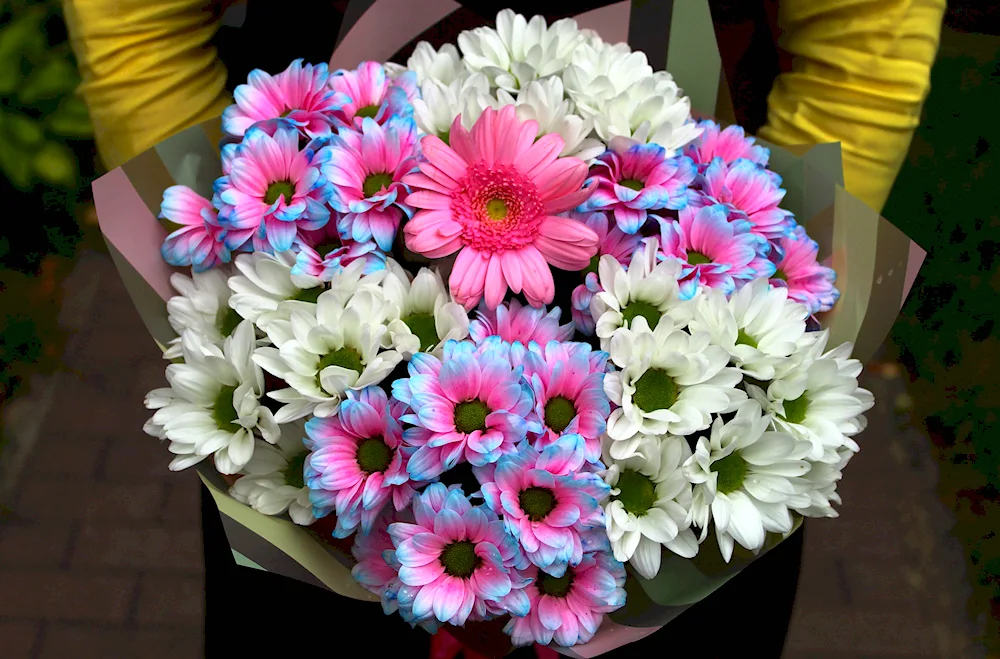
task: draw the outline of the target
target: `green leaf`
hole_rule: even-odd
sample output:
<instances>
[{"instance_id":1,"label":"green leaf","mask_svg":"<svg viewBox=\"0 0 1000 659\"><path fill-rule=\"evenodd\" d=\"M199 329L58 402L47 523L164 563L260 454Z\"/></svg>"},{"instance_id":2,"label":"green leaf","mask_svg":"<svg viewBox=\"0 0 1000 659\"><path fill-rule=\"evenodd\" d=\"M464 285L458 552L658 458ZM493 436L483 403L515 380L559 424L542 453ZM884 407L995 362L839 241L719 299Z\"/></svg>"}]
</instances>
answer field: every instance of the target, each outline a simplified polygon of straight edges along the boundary
<instances>
[{"instance_id":1,"label":"green leaf","mask_svg":"<svg viewBox=\"0 0 1000 659\"><path fill-rule=\"evenodd\" d=\"M85 104L76 95L69 95L60 100L58 108L47 119L48 129L54 133L69 138L87 139L93 136L93 127Z\"/></svg>"},{"instance_id":2,"label":"green leaf","mask_svg":"<svg viewBox=\"0 0 1000 659\"><path fill-rule=\"evenodd\" d=\"M26 104L32 104L41 100L57 99L74 91L80 82L77 72L73 64L65 59L51 59L32 71L22 85L18 95L19 101Z\"/></svg>"},{"instance_id":3,"label":"green leaf","mask_svg":"<svg viewBox=\"0 0 1000 659\"><path fill-rule=\"evenodd\" d=\"M33 177L30 160L24 149L13 140L6 138L9 133L9 128L6 124L9 119L8 115L0 113L0 140L0 168L14 186L23 191L28 190L31 186Z\"/></svg>"},{"instance_id":4,"label":"green leaf","mask_svg":"<svg viewBox=\"0 0 1000 659\"><path fill-rule=\"evenodd\" d=\"M50 183L57 185L74 186L77 181L77 165L75 156L71 149L65 145L55 142L46 142L35 154L33 160L34 168L40 178Z\"/></svg>"},{"instance_id":5,"label":"green leaf","mask_svg":"<svg viewBox=\"0 0 1000 659\"><path fill-rule=\"evenodd\" d=\"M0 29L0 95L9 95L17 90L23 79L21 64L24 58L30 59L37 54L46 51L45 36L42 29L42 23L46 15L45 7L33 7L18 15L9 23Z\"/></svg>"},{"instance_id":6,"label":"green leaf","mask_svg":"<svg viewBox=\"0 0 1000 659\"><path fill-rule=\"evenodd\" d=\"M6 129L6 135L12 137L23 145L33 147L44 140L44 130L41 122L32 119L21 114L10 113L5 115Z\"/></svg>"}]
</instances>

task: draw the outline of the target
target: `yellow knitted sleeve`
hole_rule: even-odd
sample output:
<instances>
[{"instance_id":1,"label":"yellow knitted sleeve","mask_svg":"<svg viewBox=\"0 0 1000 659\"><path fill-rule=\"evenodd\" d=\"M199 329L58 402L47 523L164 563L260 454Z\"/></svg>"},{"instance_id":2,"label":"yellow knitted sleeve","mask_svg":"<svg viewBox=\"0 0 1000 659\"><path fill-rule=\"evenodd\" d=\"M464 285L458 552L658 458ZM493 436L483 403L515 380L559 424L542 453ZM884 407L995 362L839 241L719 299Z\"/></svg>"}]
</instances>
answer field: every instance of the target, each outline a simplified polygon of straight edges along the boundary
<instances>
[{"instance_id":1,"label":"yellow knitted sleeve","mask_svg":"<svg viewBox=\"0 0 1000 659\"><path fill-rule=\"evenodd\" d=\"M904 160L930 86L930 71L938 49L946 0L780 0L779 24L784 31L780 45L794 57L793 71L779 75L768 99L768 124L758 132L762 138L783 145L841 142L847 190L874 208L881 211Z\"/></svg>"},{"instance_id":2,"label":"yellow knitted sleeve","mask_svg":"<svg viewBox=\"0 0 1000 659\"><path fill-rule=\"evenodd\" d=\"M64 14L71 43L78 60L82 79L80 91L91 113L98 152L107 167L115 167L186 127L219 115L230 101L225 88L226 71L210 41L218 26L217 14L213 14L207 0L63 0Z\"/></svg>"}]
</instances>

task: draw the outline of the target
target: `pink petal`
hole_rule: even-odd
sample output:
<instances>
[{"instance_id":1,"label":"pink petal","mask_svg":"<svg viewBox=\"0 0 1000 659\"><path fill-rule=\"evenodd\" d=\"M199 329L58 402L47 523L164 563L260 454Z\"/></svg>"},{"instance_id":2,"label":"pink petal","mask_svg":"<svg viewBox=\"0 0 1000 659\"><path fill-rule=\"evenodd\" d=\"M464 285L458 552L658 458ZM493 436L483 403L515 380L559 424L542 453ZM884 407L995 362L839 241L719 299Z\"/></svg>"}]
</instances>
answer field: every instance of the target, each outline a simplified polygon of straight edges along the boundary
<instances>
[{"instance_id":1,"label":"pink petal","mask_svg":"<svg viewBox=\"0 0 1000 659\"><path fill-rule=\"evenodd\" d=\"M551 271L542 254L533 246L528 246L518 251L523 278L523 291L533 305L550 303L554 297L554 283Z\"/></svg>"},{"instance_id":2,"label":"pink petal","mask_svg":"<svg viewBox=\"0 0 1000 659\"><path fill-rule=\"evenodd\" d=\"M560 158L537 172L533 177L535 183L542 194L543 203L558 199L571 193L579 191L583 186L586 179L587 171L586 165L583 161L573 158Z\"/></svg>"},{"instance_id":3,"label":"pink petal","mask_svg":"<svg viewBox=\"0 0 1000 659\"><path fill-rule=\"evenodd\" d=\"M488 308L495 309L501 304L508 289L508 285L504 276L504 272L502 266L502 256L495 254L490 257L486 275L485 285L486 303Z\"/></svg>"},{"instance_id":4,"label":"pink petal","mask_svg":"<svg viewBox=\"0 0 1000 659\"><path fill-rule=\"evenodd\" d=\"M451 126L449 136L449 142L455 152L467 163L472 163L480 161L482 157L476 144L472 139L469 132L463 127L460 113L454 120Z\"/></svg>"},{"instance_id":5,"label":"pink petal","mask_svg":"<svg viewBox=\"0 0 1000 659\"><path fill-rule=\"evenodd\" d=\"M418 190L405 197L405 204L421 209L440 210L451 210L451 197L436 191L426 190Z\"/></svg>"},{"instance_id":6,"label":"pink petal","mask_svg":"<svg viewBox=\"0 0 1000 659\"><path fill-rule=\"evenodd\" d=\"M589 266L592 257L597 253L596 243L593 247L582 245L576 245L560 242L556 239L544 235L536 238L534 245L543 256L548 263L563 270L572 271L579 271Z\"/></svg>"},{"instance_id":7,"label":"pink petal","mask_svg":"<svg viewBox=\"0 0 1000 659\"><path fill-rule=\"evenodd\" d=\"M561 137L556 133L549 133L539 138L534 144L518 156L514 163L515 167L527 177L534 179L551 164L555 162L565 145Z\"/></svg>"},{"instance_id":8,"label":"pink petal","mask_svg":"<svg viewBox=\"0 0 1000 659\"><path fill-rule=\"evenodd\" d=\"M435 617L440 621L447 621L457 614L466 599L467 586L464 580L454 576L446 576L442 581L435 594L433 602L433 609Z\"/></svg>"},{"instance_id":9,"label":"pink petal","mask_svg":"<svg viewBox=\"0 0 1000 659\"><path fill-rule=\"evenodd\" d=\"M450 291L457 301L468 310L472 310L482 298L486 282L487 269L489 261L487 257L479 252L469 247L465 247L459 253L454 264L449 280ZM551 273L549 275L551 281Z\"/></svg>"},{"instance_id":10,"label":"pink petal","mask_svg":"<svg viewBox=\"0 0 1000 659\"><path fill-rule=\"evenodd\" d=\"M465 176L468 165L466 161L434 134L422 137L421 144L424 154L430 163L451 179L457 182ZM421 172L425 168L421 166Z\"/></svg>"},{"instance_id":11,"label":"pink petal","mask_svg":"<svg viewBox=\"0 0 1000 659\"><path fill-rule=\"evenodd\" d=\"M434 533L447 541L459 541L465 539L465 525L460 515L456 512L451 510L445 509L438 513L434 521Z\"/></svg>"},{"instance_id":12,"label":"pink petal","mask_svg":"<svg viewBox=\"0 0 1000 659\"><path fill-rule=\"evenodd\" d=\"M439 561L433 561L428 564L416 567L404 566L400 567L399 576L400 580L405 584L409 586L426 586L435 582L444 572L443 567Z\"/></svg>"},{"instance_id":13,"label":"pink petal","mask_svg":"<svg viewBox=\"0 0 1000 659\"><path fill-rule=\"evenodd\" d=\"M482 376L479 364L472 358L447 360L440 369L439 380L443 392L453 403L460 403L471 400L479 394Z\"/></svg>"}]
</instances>

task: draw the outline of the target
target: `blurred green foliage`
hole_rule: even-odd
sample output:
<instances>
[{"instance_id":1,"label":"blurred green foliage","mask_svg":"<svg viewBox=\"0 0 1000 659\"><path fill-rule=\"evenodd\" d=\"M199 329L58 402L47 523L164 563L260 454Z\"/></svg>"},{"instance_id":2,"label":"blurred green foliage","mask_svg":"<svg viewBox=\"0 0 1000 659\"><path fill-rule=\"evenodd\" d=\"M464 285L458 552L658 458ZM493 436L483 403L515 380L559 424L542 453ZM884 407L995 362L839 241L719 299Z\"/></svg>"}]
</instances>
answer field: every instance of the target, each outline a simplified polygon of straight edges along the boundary
<instances>
[{"instance_id":1,"label":"blurred green foliage","mask_svg":"<svg viewBox=\"0 0 1000 659\"><path fill-rule=\"evenodd\" d=\"M913 413L922 420L937 448L941 464L941 492L958 514L955 535L965 541L971 579L976 589L969 607L977 614L993 609L992 621L986 635L994 653L1000 654L1000 497L1000 388L995 368L1000 364L1000 337L996 334L1000 303L1000 214L996 186L1000 178L1000 129L996 109L1000 103L1000 37L958 33L945 28L924 118L884 214L928 251L927 259L892 335L900 358L911 373L910 393L914 403Z\"/></svg>"}]
</instances>

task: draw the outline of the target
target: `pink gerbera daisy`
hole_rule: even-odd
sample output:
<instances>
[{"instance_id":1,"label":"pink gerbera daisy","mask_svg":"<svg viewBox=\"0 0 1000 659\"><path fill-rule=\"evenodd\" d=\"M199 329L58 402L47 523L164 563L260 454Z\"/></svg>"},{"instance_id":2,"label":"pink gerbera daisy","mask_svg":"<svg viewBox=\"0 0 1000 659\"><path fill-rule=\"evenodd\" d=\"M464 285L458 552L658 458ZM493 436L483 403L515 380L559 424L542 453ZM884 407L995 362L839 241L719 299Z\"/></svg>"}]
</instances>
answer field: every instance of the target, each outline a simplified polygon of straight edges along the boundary
<instances>
[{"instance_id":1,"label":"pink gerbera daisy","mask_svg":"<svg viewBox=\"0 0 1000 659\"><path fill-rule=\"evenodd\" d=\"M221 263L230 262L231 255L223 240L224 231L218 220L217 212L211 201L203 197L190 188L180 185L167 187L164 192L159 218L181 227L167 236L161 249L161 254L167 263L174 266L191 266L194 272L203 272Z\"/></svg>"},{"instance_id":2,"label":"pink gerbera daisy","mask_svg":"<svg viewBox=\"0 0 1000 659\"><path fill-rule=\"evenodd\" d=\"M365 61L353 70L340 70L331 75L328 83L330 88L343 94L349 99L335 114L338 126L360 128L364 118L371 118L381 125L394 116L411 116L413 111L411 103L417 92L416 72L407 71L396 78L390 78L382 64L372 61Z\"/></svg>"},{"instance_id":3,"label":"pink gerbera daisy","mask_svg":"<svg viewBox=\"0 0 1000 659\"><path fill-rule=\"evenodd\" d=\"M681 211L679 221L664 221L661 226L660 259L676 259L682 266L678 281L682 299L690 299L701 285L720 289L728 296L745 282L758 278L770 277L776 267L767 257L770 247L769 243L761 237L748 231L743 223L729 221L730 212L724 204L698 208L692 207Z\"/></svg>"},{"instance_id":4,"label":"pink gerbera daisy","mask_svg":"<svg viewBox=\"0 0 1000 659\"><path fill-rule=\"evenodd\" d=\"M539 124L533 120L520 121L512 104L498 111L487 107L469 133L457 116L450 129L450 146L434 135L423 136L421 145L426 161L420 164L420 170L403 178L414 190L405 201L419 210L404 228L407 249L430 258L441 258L458 252L449 281L452 297L470 311L484 296L488 307L495 309L503 300L507 290L523 292L532 306L540 307L552 301L555 290L550 265L572 272L586 268L597 249L597 235L580 221L556 215L580 205L590 196L590 188L583 188L587 167L583 161L570 157L559 158L564 140L555 132L536 139Z\"/></svg>"},{"instance_id":5,"label":"pink gerbera daisy","mask_svg":"<svg viewBox=\"0 0 1000 659\"><path fill-rule=\"evenodd\" d=\"M334 120L334 114L351 100L346 95L328 87L329 72L326 64L303 64L303 59L297 59L284 71L274 76L258 69L249 74L247 83L237 86L234 91L235 103L224 110L222 117L222 127L225 132L241 138L251 126L260 122L279 119L300 130L309 138L330 134Z\"/></svg>"},{"instance_id":6,"label":"pink gerbera daisy","mask_svg":"<svg viewBox=\"0 0 1000 659\"><path fill-rule=\"evenodd\" d=\"M332 185L321 176L319 153L307 148L300 151L298 135L293 129L281 128L272 136L261 130L251 127L231 159L229 173L215 181L216 194L221 202L220 222L226 229L225 239L228 247L234 250L242 246L256 234L278 252L290 250L299 230L317 230L329 222L330 212L326 204L332 192Z\"/></svg>"},{"instance_id":7,"label":"pink gerbera daisy","mask_svg":"<svg viewBox=\"0 0 1000 659\"><path fill-rule=\"evenodd\" d=\"M599 284L598 267L600 256L611 255L626 268L633 254L639 247L643 237L639 234L626 234L615 225L610 225L607 214L603 212L584 213L581 219L598 235L599 241L598 253L593 257L590 266L584 270L584 283L579 285L573 290L571 300L571 311L574 324L577 330L588 336L593 335L596 327L595 321L590 311L590 303L594 296L603 290Z\"/></svg>"},{"instance_id":8,"label":"pink gerbera daisy","mask_svg":"<svg viewBox=\"0 0 1000 659\"><path fill-rule=\"evenodd\" d=\"M514 451L517 444L526 437L529 425L525 418L532 410L531 390L521 379L521 369L512 368L508 360L493 352L476 352L470 342L449 341L445 344L442 361L427 353L416 353L408 364L409 377L394 381L392 385L393 397L412 408L412 413L403 416L401 420L413 426L404 432L405 443L418 448L409 461L410 475L417 480L432 480L464 459L472 465L479 466L494 462L503 454Z\"/></svg>"},{"instance_id":9,"label":"pink gerbera daisy","mask_svg":"<svg viewBox=\"0 0 1000 659\"><path fill-rule=\"evenodd\" d=\"M534 396L536 420L542 428L533 445L540 450L552 445L563 435L581 435L585 442L585 459L592 463L600 460L601 452L600 438L606 428L606 421L611 411L609 400L604 390L604 377L607 367L608 353L596 351L587 343L553 341L543 344L531 344L524 353L517 354L513 365L523 365L525 379L530 383Z\"/></svg>"},{"instance_id":10,"label":"pink gerbera daisy","mask_svg":"<svg viewBox=\"0 0 1000 659\"><path fill-rule=\"evenodd\" d=\"M515 646L525 646L534 643L546 645L554 641L559 645L567 647L588 642L594 637L603 620L604 614L614 611L624 605L626 597L625 587L626 573L623 565L605 552L585 554L579 565L567 569L565 574L557 578L546 574L533 566L524 571L534 582L524 589L530 602L530 611L525 617L512 617L505 628Z\"/></svg>"},{"instance_id":11,"label":"pink gerbera daisy","mask_svg":"<svg viewBox=\"0 0 1000 659\"><path fill-rule=\"evenodd\" d=\"M563 575L568 567L580 564L583 554L580 531L603 526L604 521L599 503L611 490L596 474L579 472L584 463L584 439L578 435L565 435L542 451L538 451L527 442L521 444L517 453L504 455L497 463L492 482L482 483L482 493L487 505L503 518L504 526L520 543L530 561L548 574L558 577Z\"/></svg>"},{"instance_id":12,"label":"pink gerbera daisy","mask_svg":"<svg viewBox=\"0 0 1000 659\"><path fill-rule=\"evenodd\" d=\"M770 279L772 285L787 288L789 297L807 306L812 314L829 311L839 299L840 293L835 286L836 272L832 269L817 262L818 244L807 236L804 226L798 225L789 235L772 242L771 259L776 268Z\"/></svg>"},{"instance_id":13,"label":"pink gerbera daisy","mask_svg":"<svg viewBox=\"0 0 1000 659\"><path fill-rule=\"evenodd\" d=\"M335 510L338 519L333 537L346 538L359 527L367 534L390 499L395 510L403 510L410 502L414 494L407 468L407 459L411 451L402 445L402 428L392 412L385 392L380 387L368 387L358 391L348 391L346 400L341 403L338 415L324 418L315 417L306 423L306 446L311 452L305 460L305 477L316 516L322 517Z\"/></svg>"},{"instance_id":14,"label":"pink gerbera daisy","mask_svg":"<svg viewBox=\"0 0 1000 659\"><path fill-rule=\"evenodd\" d=\"M508 303L499 305L493 311L485 304L480 306L476 313L476 318L469 323L470 338L477 344L482 344L489 336L498 336L503 342L512 343L520 342L525 346L534 341L544 345L550 341L566 341L572 337L574 329L572 322L560 326L561 309L557 308L548 311L543 307L522 306L517 300L512 300Z\"/></svg>"},{"instance_id":15,"label":"pink gerbera daisy","mask_svg":"<svg viewBox=\"0 0 1000 659\"><path fill-rule=\"evenodd\" d=\"M592 167L589 182L595 182L597 188L586 204L586 209L612 212L619 230L627 234L637 234L646 221L649 212L659 210L679 210L688 204L689 186L695 179L696 169L691 159L685 156L672 158L662 146L655 144L635 144L625 140L612 140L607 151L599 157Z\"/></svg>"},{"instance_id":16,"label":"pink gerbera daisy","mask_svg":"<svg viewBox=\"0 0 1000 659\"><path fill-rule=\"evenodd\" d=\"M748 220L752 232L769 240L781 237L793 226L794 220L790 212L780 208L779 204L786 194L780 187L781 181L780 177L748 159L738 159L730 164L717 156L706 168L704 174L698 176L698 194L692 197L692 205L700 207L723 204L733 211L731 218Z\"/></svg>"},{"instance_id":17,"label":"pink gerbera daisy","mask_svg":"<svg viewBox=\"0 0 1000 659\"><path fill-rule=\"evenodd\" d=\"M732 163L739 159L747 159L765 168L768 163L770 153L767 148L756 144L754 137L747 137L743 128L737 125L732 125L722 129L719 124L711 120L703 120L698 125L704 129L699 138L685 148L685 155L689 156L702 174L714 158L718 157L727 163Z\"/></svg>"},{"instance_id":18,"label":"pink gerbera daisy","mask_svg":"<svg viewBox=\"0 0 1000 659\"><path fill-rule=\"evenodd\" d=\"M472 506L460 489L449 490L442 484L435 482L413 500L414 524L396 522L388 527L400 565L399 580L403 584L399 592L400 607L408 606L415 620L431 618L461 627L474 613L483 620L488 616L487 603L500 601L512 591L511 570L525 566L526 562L496 516L487 509ZM527 610L515 612L523 615Z\"/></svg>"},{"instance_id":19,"label":"pink gerbera daisy","mask_svg":"<svg viewBox=\"0 0 1000 659\"><path fill-rule=\"evenodd\" d=\"M416 167L416 153L417 129L412 119L393 117L384 126L367 117L362 120L360 131L343 129L331 139L328 153L321 169L323 176L333 184L333 193L330 199L330 206L341 214L337 224L341 236L357 242L365 242L373 238L382 251L391 251L397 228L404 214L409 218L414 211L402 201L409 192L401 179Z\"/></svg>"},{"instance_id":20,"label":"pink gerbera daisy","mask_svg":"<svg viewBox=\"0 0 1000 659\"><path fill-rule=\"evenodd\" d=\"M340 238L334 223L330 222L324 227L316 231L300 231L294 246L296 252L296 262L291 271L291 275L304 275L328 282L344 267L357 260L365 260L364 274L368 275L385 268L386 256L373 241L361 242Z\"/></svg>"}]
</instances>

